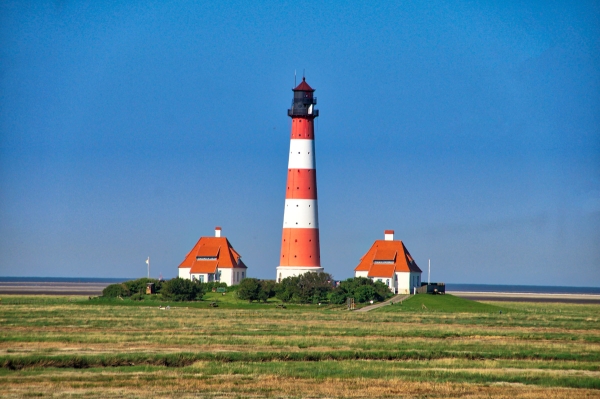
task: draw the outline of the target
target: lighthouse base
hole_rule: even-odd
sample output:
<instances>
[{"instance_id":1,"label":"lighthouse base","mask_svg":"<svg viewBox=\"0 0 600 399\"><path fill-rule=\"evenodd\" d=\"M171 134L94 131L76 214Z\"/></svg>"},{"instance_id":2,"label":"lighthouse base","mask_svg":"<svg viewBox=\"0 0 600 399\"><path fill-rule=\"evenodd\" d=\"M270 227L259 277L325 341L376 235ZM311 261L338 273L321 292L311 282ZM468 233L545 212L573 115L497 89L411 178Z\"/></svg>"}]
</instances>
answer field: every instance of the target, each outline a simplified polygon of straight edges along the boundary
<instances>
[{"instance_id":1,"label":"lighthouse base","mask_svg":"<svg viewBox=\"0 0 600 399\"><path fill-rule=\"evenodd\" d=\"M310 266L303 267L301 266L278 266L277 269L276 281L279 283L282 280L288 277L298 276L305 273L314 272L324 272L324 268L320 267Z\"/></svg>"}]
</instances>

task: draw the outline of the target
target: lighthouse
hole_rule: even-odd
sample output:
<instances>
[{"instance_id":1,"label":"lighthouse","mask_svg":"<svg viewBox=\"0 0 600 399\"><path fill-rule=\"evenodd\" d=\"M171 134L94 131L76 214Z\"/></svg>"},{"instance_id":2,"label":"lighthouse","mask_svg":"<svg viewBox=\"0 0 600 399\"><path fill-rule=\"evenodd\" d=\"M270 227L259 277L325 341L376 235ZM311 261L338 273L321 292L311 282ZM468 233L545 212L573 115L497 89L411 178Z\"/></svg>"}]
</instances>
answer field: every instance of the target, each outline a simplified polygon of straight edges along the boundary
<instances>
[{"instance_id":1,"label":"lighthouse","mask_svg":"<svg viewBox=\"0 0 600 399\"><path fill-rule=\"evenodd\" d=\"M310 87L303 78L302 82L293 89L293 101L288 113L292 120L285 203L284 211L282 240L280 260L277 270L276 281L280 282L284 278L310 272L321 272L319 235L314 134L314 120L320 113L315 108L318 99L313 95L315 90Z\"/></svg>"}]
</instances>

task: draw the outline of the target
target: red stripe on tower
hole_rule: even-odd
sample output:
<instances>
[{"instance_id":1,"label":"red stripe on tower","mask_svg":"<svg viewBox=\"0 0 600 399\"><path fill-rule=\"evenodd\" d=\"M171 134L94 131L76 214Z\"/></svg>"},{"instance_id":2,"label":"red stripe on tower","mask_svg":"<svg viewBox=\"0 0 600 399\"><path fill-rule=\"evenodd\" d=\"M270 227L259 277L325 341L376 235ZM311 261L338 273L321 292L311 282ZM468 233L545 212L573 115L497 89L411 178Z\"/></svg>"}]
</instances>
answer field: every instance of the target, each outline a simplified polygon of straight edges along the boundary
<instances>
[{"instance_id":1,"label":"red stripe on tower","mask_svg":"<svg viewBox=\"0 0 600 399\"><path fill-rule=\"evenodd\" d=\"M277 268L277 281L292 276L296 276L308 272L318 272L323 271L320 261L316 174L314 135L314 119L320 114L314 107L318 101L313 95L314 91L303 79L302 83L292 90L294 94L292 105L287 114L292 118L286 194L280 262Z\"/></svg>"}]
</instances>

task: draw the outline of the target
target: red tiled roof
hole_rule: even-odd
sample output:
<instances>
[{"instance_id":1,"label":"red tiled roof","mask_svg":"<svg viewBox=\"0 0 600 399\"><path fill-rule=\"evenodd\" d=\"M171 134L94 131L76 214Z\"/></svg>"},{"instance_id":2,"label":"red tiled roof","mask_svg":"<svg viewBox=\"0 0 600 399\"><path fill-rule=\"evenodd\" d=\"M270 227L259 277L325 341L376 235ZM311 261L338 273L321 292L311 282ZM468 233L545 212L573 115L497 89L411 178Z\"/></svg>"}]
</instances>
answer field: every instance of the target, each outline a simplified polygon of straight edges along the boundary
<instances>
[{"instance_id":1,"label":"red tiled roof","mask_svg":"<svg viewBox=\"0 0 600 399\"><path fill-rule=\"evenodd\" d=\"M191 268L190 273L214 273L215 268L248 268L242 261L240 256L233 248L226 237L201 237L179 266L179 268ZM216 257L216 260L198 260L197 257ZM197 272L194 270L214 270Z\"/></svg>"},{"instance_id":2,"label":"red tiled roof","mask_svg":"<svg viewBox=\"0 0 600 399\"><path fill-rule=\"evenodd\" d=\"M368 277L388 277L394 270L397 272L422 272L404 245L402 241L376 240L370 249L361 259L358 265L354 270L357 271L368 271ZM388 263L382 264L373 262L376 260L381 261L391 260L389 253L396 253L394 263ZM379 275L380 272L384 274Z\"/></svg>"},{"instance_id":3,"label":"red tiled roof","mask_svg":"<svg viewBox=\"0 0 600 399\"><path fill-rule=\"evenodd\" d=\"M198 250L197 254L195 255L198 257L217 257L220 247L216 246L201 246Z\"/></svg>"},{"instance_id":4,"label":"red tiled roof","mask_svg":"<svg viewBox=\"0 0 600 399\"><path fill-rule=\"evenodd\" d=\"M302 81L295 89L294 87L293 91L309 91L314 92L315 90L310 87L305 81L305 79L304 77Z\"/></svg>"},{"instance_id":5,"label":"red tiled roof","mask_svg":"<svg viewBox=\"0 0 600 399\"><path fill-rule=\"evenodd\" d=\"M368 277L393 277L395 270L395 265L393 264L373 264L370 269L368 275Z\"/></svg>"},{"instance_id":6,"label":"red tiled roof","mask_svg":"<svg viewBox=\"0 0 600 399\"><path fill-rule=\"evenodd\" d=\"M395 249L385 249L381 248L377 250L373 259L375 261L395 261L397 252Z\"/></svg>"},{"instance_id":7,"label":"red tiled roof","mask_svg":"<svg viewBox=\"0 0 600 399\"><path fill-rule=\"evenodd\" d=\"M190 273L190 274L207 273L216 273L216 270L218 261L216 260L205 260L201 261L196 261L191 268Z\"/></svg>"}]
</instances>

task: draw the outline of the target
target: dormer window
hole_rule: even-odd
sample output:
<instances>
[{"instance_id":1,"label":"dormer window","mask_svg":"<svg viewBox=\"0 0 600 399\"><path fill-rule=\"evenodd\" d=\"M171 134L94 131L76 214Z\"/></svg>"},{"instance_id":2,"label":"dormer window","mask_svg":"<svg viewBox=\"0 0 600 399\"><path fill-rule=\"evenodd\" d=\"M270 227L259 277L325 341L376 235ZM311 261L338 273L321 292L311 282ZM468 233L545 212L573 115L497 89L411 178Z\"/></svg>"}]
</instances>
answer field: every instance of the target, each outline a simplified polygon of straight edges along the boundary
<instances>
[{"instance_id":1,"label":"dormer window","mask_svg":"<svg viewBox=\"0 0 600 399\"><path fill-rule=\"evenodd\" d=\"M198 261L208 261L217 260L217 257L215 256L197 256L196 259Z\"/></svg>"}]
</instances>

